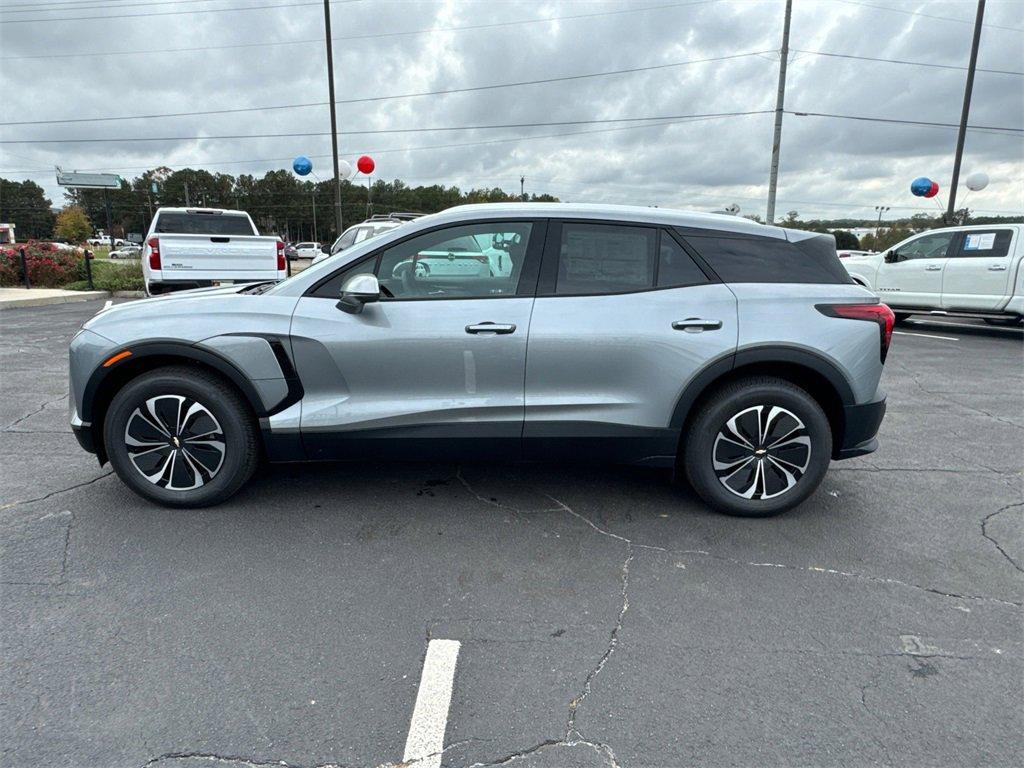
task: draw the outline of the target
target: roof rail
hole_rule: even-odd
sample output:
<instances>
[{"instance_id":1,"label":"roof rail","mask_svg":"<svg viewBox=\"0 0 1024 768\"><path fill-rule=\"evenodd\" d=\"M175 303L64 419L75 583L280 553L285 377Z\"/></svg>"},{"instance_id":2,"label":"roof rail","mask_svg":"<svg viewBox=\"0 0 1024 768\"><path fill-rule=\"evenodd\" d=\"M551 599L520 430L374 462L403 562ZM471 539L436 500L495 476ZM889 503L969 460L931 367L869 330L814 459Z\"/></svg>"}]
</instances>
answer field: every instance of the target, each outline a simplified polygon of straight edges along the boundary
<instances>
[{"instance_id":1,"label":"roof rail","mask_svg":"<svg viewBox=\"0 0 1024 768\"><path fill-rule=\"evenodd\" d=\"M372 221L395 220L408 221L422 216L426 214L415 212L394 212L387 214L376 214L369 217L366 221Z\"/></svg>"}]
</instances>

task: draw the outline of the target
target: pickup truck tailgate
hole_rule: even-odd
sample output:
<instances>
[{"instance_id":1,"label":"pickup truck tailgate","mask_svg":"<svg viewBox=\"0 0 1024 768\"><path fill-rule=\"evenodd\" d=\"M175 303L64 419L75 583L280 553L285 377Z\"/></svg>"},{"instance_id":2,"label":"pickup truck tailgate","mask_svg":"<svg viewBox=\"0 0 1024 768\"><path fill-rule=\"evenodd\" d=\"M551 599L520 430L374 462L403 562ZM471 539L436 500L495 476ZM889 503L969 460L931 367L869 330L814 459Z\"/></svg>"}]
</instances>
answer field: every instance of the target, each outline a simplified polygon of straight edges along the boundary
<instances>
[{"instance_id":1,"label":"pickup truck tailgate","mask_svg":"<svg viewBox=\"0 0 1024 768\"><path fill-rule=\"evenodd\" d=\"M258 236L224 236L161 234L159 240L163 273L213 273L229 279L236 274L272 271L277 270L277 238Z\"/></svg>"}]
</instances>

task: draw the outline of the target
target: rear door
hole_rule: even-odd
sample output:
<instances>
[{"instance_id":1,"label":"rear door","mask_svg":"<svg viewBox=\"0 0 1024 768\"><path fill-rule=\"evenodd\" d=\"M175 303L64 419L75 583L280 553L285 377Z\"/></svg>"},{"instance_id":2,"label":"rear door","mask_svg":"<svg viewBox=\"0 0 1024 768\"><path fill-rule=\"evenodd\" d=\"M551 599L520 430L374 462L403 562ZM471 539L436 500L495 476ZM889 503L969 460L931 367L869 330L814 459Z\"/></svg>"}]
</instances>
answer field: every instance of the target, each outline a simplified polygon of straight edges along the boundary
<instances>
[{"instance_id":1,"label":"rear door","mask_svg":"<svg viewBox=\"0 0 1024 768\"><path fill-rule=\"evenodd\" d=\"M669 427L674 408L687 382L709 362L735 350L737 336L736 299L726 286L709 278L667 229L632 224L566 220L553 222L549 227L540 281L531 324L526 372L526 416L523 447L530 457L599 455L603 458L664 464L675 456L678 434Z\"/></svg>"},{"instance_id":2,"label":"rear door","mask_svg":"<svg viewBox=\"0 0 1024 768\"><path fill-rule=\"evenodd\" d=\"M940 308L943 285L943 273L959 238L959 232L948 231L921 235L900 245L892 251L894 261L884 261L879 267L876 279L876 290L887 303L900 308Z\"/></svg>"},{"instance_id":3,"label":"rear door","mask_svg":"<svg viewBox=\"0 0 1024 768\"><path fill-rule=\"evenodd\" d=\"M389 245L326 278L296 304L291 331L297 368L305 389L301 417L302 441L313 458L345 458L354 456L473 457L519 458L524 410L524 383L527 341L544 233L544 221L485 221L435 229ZM485 273L433 275L416 270L414 263L420 254L446 250L462 237L474 236L519 238L507 255L517 267L506 276ZM354 274L376 273L382 289L382 300L366 305L360 314L349 314L336 307L342 286Z\"/></svg>"},{"instance_id":4,"label":"rear door","mask_svg":"<svg viewBox=\"0 0 1024 768\"><path fill-rule=\"evenodd\" d=\"M1011 292L1011 280L1013 273L1013 255L1019 246L1017 241L1019 234L1014 228L995 228L989 229L974 229L964 232L958 246L949 259L944 271L942 290L942 308L952 310L997 311L1005 305Z\"/></svg>"}]
</instances>

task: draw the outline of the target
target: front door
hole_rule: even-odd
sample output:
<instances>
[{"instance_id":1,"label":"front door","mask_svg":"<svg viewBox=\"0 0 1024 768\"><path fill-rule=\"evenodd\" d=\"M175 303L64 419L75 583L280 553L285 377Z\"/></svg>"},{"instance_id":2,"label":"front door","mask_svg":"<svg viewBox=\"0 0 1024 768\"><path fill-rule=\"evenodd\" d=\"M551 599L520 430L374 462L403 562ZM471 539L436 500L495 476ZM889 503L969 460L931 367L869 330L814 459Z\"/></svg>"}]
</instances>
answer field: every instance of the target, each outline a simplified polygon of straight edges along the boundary
<instances>
[{"instance_id":1,"label":"front door","mask_svg":"<svg viewBox=\"0 0 1024 768\"><path fill-rule=\"evenodd\" d=\"M925 308L938 309L941 304L943 274L954 239L958 237L957 232L939 232L920 236L904 243L891 252L893 261L885 261L880 265L876 280L876 289L883 301L897 308Z\"/></svg>"},{"instance_id":2,"label":"front door","mask_svg":"<svg viewBox=\"0 0 1024 768\"><path fill-rule=\"evenodd\" d=\"M536 275L525 267L530 259L538 259L544 225L529 221L479 223L439 229L401 241L335 273L298 302L291 329L296 364L305 392L302 402L301 429L303 444L311 458L495 456L517 458L523 421L525 360ZM492 275L485 261L474 260L475 270L417 270L424 254L447 253L452 242L465 242L466 237L489 247L495 241L506 245L508 258L515 266L508 275ZM336 307L342 285L354 274L376 273L382 289L382 300L366 304L360 314L350 314Z\"/></svg>"},{"instance_id":3,"label":"front door","mask_svg":"<svg viewBox=\"0 0 1024 768\"><path fill-rule=\"evenodd\" d=\"M655 227L566 221L551 223L530 331L526 381L526 418L523 447L530 458L562 457L597 458L662 465L674 462L679 434L669 424L683 387L706 363L734 352L737 341L736 298L726 285L712 282L669 231Z\"/></svg>"},{"instance_id":4,"label":"front door","mask_svg":"<svg viewBox=\"0 0 1024 768\"><path fill-rule=\"evenodd\" d=\"M989 230L969 230L965 232L959 246L948 261L944 272L942 294L942 308L952 310L995 311L1003 308L1010 294L1013 254L1019 246L1014 240L1014 229L993 229Z\"/></svg>"}]
</instances>

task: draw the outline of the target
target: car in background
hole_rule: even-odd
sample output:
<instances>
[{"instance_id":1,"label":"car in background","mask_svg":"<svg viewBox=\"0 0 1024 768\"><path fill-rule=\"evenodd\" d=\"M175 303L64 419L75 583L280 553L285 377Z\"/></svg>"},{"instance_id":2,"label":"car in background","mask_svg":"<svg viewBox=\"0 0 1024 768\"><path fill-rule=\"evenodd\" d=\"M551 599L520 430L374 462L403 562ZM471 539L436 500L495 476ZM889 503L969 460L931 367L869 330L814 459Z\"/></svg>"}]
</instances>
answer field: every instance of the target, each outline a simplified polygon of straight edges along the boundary
<instances>
[{"instance_id":1,"label":"car in background","mask_svg":"<svg viewBox=\"0 0 1024 768\"><path fill-rule=\"evenodd\" d=\"M879 382L891 338L893 313L864 287L854 284L836 256L833 236L758 224L744 218L627 206L517 203L461 206L404 225L279 283L215 288L107 307L87 322L70 344L70 424L82 446L110 463L121 480L146 499L173 507L198 507L225 501L245 484L263 461L356 459L603 461L676 469L711 506L733 514L764 517L798 505L818 488L832 461L872 453L886 404ZM448 254L463 238L508 244L511 272L491 275L488 262L474 273L417 275L413 268L394 278L394 267L419 255ZM362 470L373 483L374 464Z\"/></svg>"},{"instance_id":2,"label":"car in background","mask_svg":"<svg viewBox=\"0 0 1024 768\"><path fill-rule=\"evenodd\" d=\"M317 242L308 241L298 243L294 245L295 254L294 258L303 259L308 259L312 260L322 253L321 248L321 243Z\"/></svg>"},{"instance_id":3,"label":"car in background","mask_svg":"<svg viewBox=\"0 0 1024 768\"><path fill-rule=\"evenodd\" d=\"M287 260L291 261L295 260L298 256L297 255L296 244L289 242L285 242L284 252Z\"/></svg>"},{"instance_id":4,"label":"car in background","mask_svg":"<svg viewBox=\"0 0 1024 768\"><path fill-rule=\"evenodd\" d=\"M313 260L314 264L357 244L391 230L406 222L413 220L424 214L405 212L397 212L392 214L372 216L364 222L350 227L342 233L329 248L323 246L320 253Z\"/></svg>"},{"instance_id":5,"label":"car in background","mask_svg":"<svg viewBox=\"0 0 1024 768\"><path fill-rule=\"evenodd\" d=\"M110 247L111 243L111 238L107 235L101 234L86 240L87 244L94 247ZM124 245L125 243L124 239L120 238L113 238L113 247L119 247Z\"/></svg>"},{"instance_id":6,"label":"car in background","mask_svg":"<svg viewBox=\"0 0 1024 768\"><path fill-rule=\"evenodd\" d=\"M1002 224L997 225L974 225L936 229L916 234L881 253L845 258L841 262L855 282L876 292L894 311L898 322L916 314L981 318L991 325L1022 325L1024 319L1024 224Z\"/></svg>"},{"instance_id":7,"label":"car in background","mask_svg":"<svg viewBox=\"0 0 1024 768\"><path fill-rule=\"evenodd\" d=\"M516 257L511 254L519 250L522 242L521 234L517 232L494 232L485 234L464 235L442 243L431 249L418 252L410 259L396 264L393 270L393 277L400 278L405 270L413 269L417 278L460 276L475 276L508 277L512 273Z\"/></svg>"},{"instance_id":8,"label":"car in background","mask_svg":"<svg viewBox=\"0 0 1024 768\"><path fill-rule=\"evenodd\" d=\"M141 257L142 249L139 245L127 244L111 251L108 255L108 258L113 259L135 259Z\"/></svg>"},{"instance_id":9,"label":"car in background","mask_svg":"<svg viewBox=\"0 0 1024 768\"><path fill-rule=\"evenodd\" d=\"M842 259L857 256L869 256L874 254L874 251L842 249L844 250L837 250L837 256Z\"/></svg>"}]
</instances>

